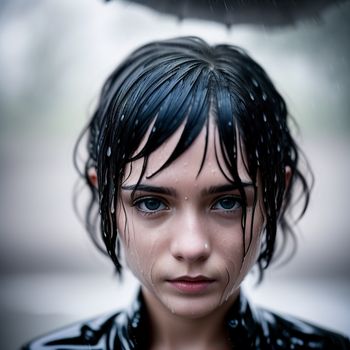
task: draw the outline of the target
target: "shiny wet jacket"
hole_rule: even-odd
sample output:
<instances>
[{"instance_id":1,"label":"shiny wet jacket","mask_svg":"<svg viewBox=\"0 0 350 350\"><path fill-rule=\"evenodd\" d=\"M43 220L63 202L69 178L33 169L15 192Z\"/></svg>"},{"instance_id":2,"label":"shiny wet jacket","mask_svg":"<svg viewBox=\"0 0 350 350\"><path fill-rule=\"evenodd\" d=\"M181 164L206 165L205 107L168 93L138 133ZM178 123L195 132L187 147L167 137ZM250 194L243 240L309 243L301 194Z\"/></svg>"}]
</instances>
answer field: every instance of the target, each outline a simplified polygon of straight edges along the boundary
<instances>
[{"instance_id":1,"label":"shiny wet jacket","mask_svg":"<svg viewBox=\"0 0 350 350\"><path fill-rule=\"evenodd\" d=\"M231 342L235 349L247 350L302 349L327 349L331 350L350 349L350 342L348 338L343 336L314 326L291 317L280 316L266 310L251 305L242 293L228 313L226 322ZM148 323L147 314L141 292L128 310L73 325L40 338L26 345L22 350L130 350L148 349Z\"/></svg>"}]
</instances>

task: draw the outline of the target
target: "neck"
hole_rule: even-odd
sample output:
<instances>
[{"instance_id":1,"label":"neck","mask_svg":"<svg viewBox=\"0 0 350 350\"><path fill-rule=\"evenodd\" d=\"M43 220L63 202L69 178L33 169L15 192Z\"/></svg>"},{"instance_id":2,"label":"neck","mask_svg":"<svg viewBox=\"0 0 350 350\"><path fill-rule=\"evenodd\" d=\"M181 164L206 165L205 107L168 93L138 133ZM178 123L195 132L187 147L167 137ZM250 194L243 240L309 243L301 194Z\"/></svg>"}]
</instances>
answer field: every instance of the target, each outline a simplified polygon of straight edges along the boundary
<instances>
[{"instance_id":1,"label":"neck","mask_svg":"<svg viewBox=\"0 0 350 350\"><path fill-rule=\"evenodd\" d=\"M218 307L212 312L207 315L199 317L186 317L172 312L150 293L144 287L142 290L150 319L151 341L151 349L227 349L231 349L230 344L225 323L225 317L229 309L238 297L239 291L238 289L228 300Z\"/></svg>"}]
</instances>

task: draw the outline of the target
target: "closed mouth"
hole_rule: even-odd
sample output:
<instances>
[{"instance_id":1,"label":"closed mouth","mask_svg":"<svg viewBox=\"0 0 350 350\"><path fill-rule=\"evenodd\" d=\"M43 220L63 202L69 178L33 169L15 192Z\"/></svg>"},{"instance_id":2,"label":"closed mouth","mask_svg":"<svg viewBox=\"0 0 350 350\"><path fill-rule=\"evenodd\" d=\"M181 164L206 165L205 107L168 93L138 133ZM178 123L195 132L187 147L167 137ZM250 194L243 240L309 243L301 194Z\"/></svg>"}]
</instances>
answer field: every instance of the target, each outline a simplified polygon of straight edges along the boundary
<instances>
[{"instance_id":1,"label":"closed mouth","mask_svg":"<svg viewBox=\"0 0 350 350\"><path fill-rule=\"evenodd\" d=\"M169 282L173 282L196 283L207 283L212 282L215 280L205 276L199 275L197 276L183 276L173 279L169 280Z\"/></svg>"},{"instance_id":2,"label":"closed mouth","mask_svg":"<svg viewBox=\"0 0 350 350\"><path fill-rule=\"evenodd\" d=\"M195 295L204 293L215 280L207 277L205 276L182 276L177 278L169 280L168 281L175 289L179 291L183 294L193 294Z\"/></svg>"}]
</instances>

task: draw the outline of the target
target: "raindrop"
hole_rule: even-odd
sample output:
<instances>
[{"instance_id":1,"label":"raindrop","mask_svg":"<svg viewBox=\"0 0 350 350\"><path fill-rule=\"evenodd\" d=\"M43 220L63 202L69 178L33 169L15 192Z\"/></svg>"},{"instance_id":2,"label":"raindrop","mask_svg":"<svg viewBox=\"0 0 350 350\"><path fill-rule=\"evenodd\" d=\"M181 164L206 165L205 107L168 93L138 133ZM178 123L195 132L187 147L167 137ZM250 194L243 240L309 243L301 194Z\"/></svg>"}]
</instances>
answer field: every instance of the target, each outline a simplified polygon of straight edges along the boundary
<instances>
[{"instance_id":1,"label":"raindrop","mask_svg":"<svg viewBox=\"0 0 350 350\"><path fill-rule=\"evenodd\" d=\"M281 148L279 144L277 146L277 152L280 152Z\"/></svg>"},{"instance_id":2,"label":"raindrop","mask_svg":"<svg viewBox=\"0 0 350 350\"><path fill-rule=\"evenodd\" d=\"M122 159L125 159L125 152L122 156Z\"/></svg>"},{"instance_id":3,"label":"raindrop","mask_svg":"<svg viewBox=\"0 0 350 350\"><path fill-rule=\"evenodd\" d=\"M275 174L274 177L274 182L277 183L277 174Z\"/></svg>"},{"instance_id":4,"label":"raindrop","mask_svg":"<svg viewBox=\"0 0 350 350\"><path fill-rule=\"evenodd\" d=\"M257 81L256 82L256 78L255 80L253 77L252 82L255 87L258 87L259 85Z\"/></svg>"},{"instance_id":5,"label":"raindrop","mask_svg":"<svg viewBox=\"0 0 350 350\"><path fill-rule=\"evenodd\" d=\"M263 92L262 97L263 101L266 101L267 100L267 96L265 92Z\"/></svg>"},{"instance_id":6,"label":"raindrop","mask_svg":"<svg viewBox=\"0 0 350 350\"><path fill-rule=\"evenodd\" d=\"M108 173L106 172L104 180L104 185L107 185L108 181ZM102 198L101 199L102 201Z\"/></svg>"},{"instance_id":7,"label":"raindrop","mask_svg":"<svg viewBox=\"0 0 350 350\"><path fill-rule=\"evenodd\" d=\"M283 340L278 338L276 341L277 345L279 346L283 346L284 344Z\"/></svg>"},{"instance_id":8,"label":"raindrop","mask_svg":"<svg viewBox=\"0 0 350 350\"><path fill-rule=\"evenodd\" d=\"M123 114L120 119L122 122L124 120L125 116L124 114Z\"/></svg>"},{"instance_id":9,"label":"raindrop","mask_svg":"<svg viewBox=\"0 0 350 350\"><path fill-rule=\"evenodd\" d=\"M103 233L104 237L107 237L107 233L105 232Z\"/></svg>"},{"instance_id":10,"label":"raindrop","mask_svg":"<svg viewBox=\"0 0 350 350\"><path fill-rule=\"evenodd\" d=\"M259 158L259 156L258 149L255 150L255 154L257 158L258 160Z\"/></svg>"},{"instance_id":11,"label":"raindrop","mask_svg":"<svg viewBox=\"0 0 350 350\"><path fill-rule=\"evenodd\" d=\"M139 120L137 118L135 121L135 126L137 126L139 122Z\"/></svg>"},{"instance_id":12,"label":"raindrop","mask_svg":"<svg viewBox=\"0 0 350 350\"><path fill-rule=\"evenodd\" d=\"M270 216L271 215L271 211L270 207L267 207L266 212L267 210L267 215Z\"/></svg>"},{"instance_id":13,"label":"raindrop","mask_svg":"<svg viewBox=\"0 0 350 350\"><path fill-rule=\"evenodd\" d=\"M232 126L232 122L230 120L228 123L229 128L230 127Z\"/></svg>"},{"instance_id":14,"label":"raindrop","mask_svg":"<svg viewBox=\"0 0 350 350\"><path fill-rule=\"evenodd\" d=\"M115 212L114 199L113 197L111 204L111 209L110 207L111 214L114 214Z\"/></svg>"},{"instance_id":15,"label":"raindrop","mask_svg":"<svg viewBox=\"0 0 350 350\"><path fill-rule=\"evenodd\" d=\"M152 129L153 134L156 130L156 127L154 126Z\"/></svg>"},{"instance_id":16,"label":"raindrop","mask_svg":"<svg viewBox=\"0 0 350 350\"><path fill-rule=\"evenodd\" d=\"M263 118L264 122L267 122L267 118L264 112L263 114Z\"/></svg>"},{"instance_id":17,"label":"raindrop","mask_svg":"<svg viewBox=\"0 0 350 350\"><path fill-rule=\"evenodd\" d=\"M107 152L107 157L110 157L111 153L111 147L108 147Z\"/></svg>"},{"instance_id":18,"label":"raindrop","mask_svg":"<svg viewBox=\"0 0 350 350\"><path fill-rule=\"evenodd\" d=\"M252 93L250 91L249 95L251 100L254 101L255 99Z\"/></svg>"},{"instance_id":19,"label":"raindrop","mask_svg":"<svg viewBox=\"0 0 350 350\"><path fill-rule=\"evenodd\" d=\"M117 143L118 144L120 144L120 138L118 138Z\"/></svg>"}]
</instances>

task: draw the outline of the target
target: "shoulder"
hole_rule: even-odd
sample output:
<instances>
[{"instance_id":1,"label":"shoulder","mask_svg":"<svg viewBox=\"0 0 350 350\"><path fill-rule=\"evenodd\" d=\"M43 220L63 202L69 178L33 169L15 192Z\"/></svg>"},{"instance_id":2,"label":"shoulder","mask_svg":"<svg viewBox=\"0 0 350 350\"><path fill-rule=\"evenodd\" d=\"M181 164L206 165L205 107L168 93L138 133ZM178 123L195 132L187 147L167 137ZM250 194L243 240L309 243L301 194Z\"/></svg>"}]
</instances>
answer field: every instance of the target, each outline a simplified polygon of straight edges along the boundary
<instances>
[{"instance_id":1,"label":"shoulder","mask_svg":"<svg viewBox=\"0 0 350 350\"><path fill-rule=\"evenodd\" d=\"M116 349L120 348L116 342L116 333L118 333L120 327L118 322L126 316L122 311L117 313L109 314L85 321L76 323L38 338L23 346L21 350L70 350L74 348L81 350L86 349L92 350L95 349L105 349L108 343L111 347L109 348Z\"/></svg>"},{"instance_id":2,"label":"shoulder","mask_svg":"<svg viewBox=\"0 0 350 350\"><path fill-rule=\"evenodd\" d=\"M282 315L258 308L256 311L262 327L262 332L269 335L266 338L270 344L274 344L273 348L280 349L324 349L335 350L350 349L350 342L348 337L320 327L291 316Z\"/></svg>"},{"instance_id":3,"label":"shoulder","mask_svg":"<svg viewBox=\"0 0 350 350\"><path fill-rule=\"evenodd\" d=\"M34 340L22 348L22 350L70 350L74 349L85 350L104 350L111 349L115 350L124 349L142 349L149 339L147 338L148 320L144 315L146 313L143 300L140 292L138 297L132 302L130 306L116 313L112 313L86 321L77 323Z\"/></svg>"}]
</instances>

